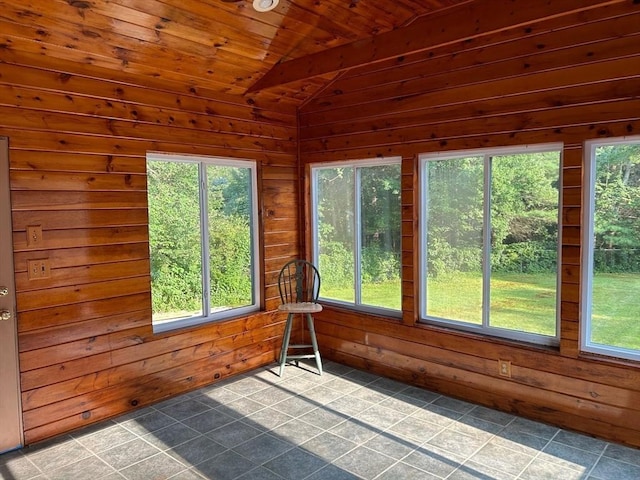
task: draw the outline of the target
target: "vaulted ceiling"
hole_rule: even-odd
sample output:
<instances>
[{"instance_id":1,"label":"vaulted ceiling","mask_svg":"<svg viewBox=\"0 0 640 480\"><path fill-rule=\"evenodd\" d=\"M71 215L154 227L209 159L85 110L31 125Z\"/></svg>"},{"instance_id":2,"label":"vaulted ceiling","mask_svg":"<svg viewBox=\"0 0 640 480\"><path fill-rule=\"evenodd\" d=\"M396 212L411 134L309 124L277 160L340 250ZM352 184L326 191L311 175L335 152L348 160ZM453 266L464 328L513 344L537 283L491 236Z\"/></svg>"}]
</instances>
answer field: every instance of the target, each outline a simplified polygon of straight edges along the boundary
<instances>
[{"instance_id":1,"label":"vaulted ceiling","mask_svg":"<svg viewBox=\"0 0 640 480\"><path fill-rule=\"evenodd\" d=\"M144 85L177 84L218 94L251 95L293 106L299 106L341 72L339 68L327 68L321 71L300 73L285 81L270 80L266 86L260 84L274 67L280 67L290 60L308 58L307 64L313 64L313 54L349 44L358 49L358 42L411 25L417 18L469 0L281 0L274 10L262 13L255 11L250 0L0 0L0 46L7 55L18 51L22 60L32 58L34 63L50 68L73 64L90 74L96 71L109 72Z\"/></svg>"}]
</instances>

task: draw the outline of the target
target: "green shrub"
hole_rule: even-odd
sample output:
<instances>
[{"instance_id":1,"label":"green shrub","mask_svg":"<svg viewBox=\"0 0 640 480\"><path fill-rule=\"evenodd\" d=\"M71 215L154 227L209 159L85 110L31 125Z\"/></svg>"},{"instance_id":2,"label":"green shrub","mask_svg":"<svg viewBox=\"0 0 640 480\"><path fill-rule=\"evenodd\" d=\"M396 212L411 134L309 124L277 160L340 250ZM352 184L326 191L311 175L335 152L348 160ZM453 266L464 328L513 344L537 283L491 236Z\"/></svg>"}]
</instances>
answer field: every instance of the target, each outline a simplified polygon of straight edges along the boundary
<instances>
[{"instance_id":1,"label":"green shrub","mask_svg":"<svg viewBox=\"0 0 640 480\"><path fill-rule=\"evenodd\" d=\"M513 272L526 273L542 273L555 272L557 268L557 250L542 242L530 241L526 242L502 245L492 250L492 271L497 272L509 273Z\"/></svg>"},{"instance_id":2,"label":"green shrub","mask_svg":"<svg viewBox=\"0 0 640 480\"><path fill-rule=\"evenodd\" d=\"M377 245L372 245L363 249L362 268L362 281L368 283L380 283L392 280L400 279L400 254L386 250Z\"/></svg>"},{"instance_id":3,"label":"green shrub","mask_svg":"<svg viewBox=\"0 0 640 480\"><path fill-rule=\"evenodd\" d=\"M318 267L321 274L322 284L334 288L347 288L353 286L353 270L354 266L352 253L346 249L342 243L336 242L326 242L322 244L322 249L319 256L319 263Z\"/></svg>"}]
</instances>

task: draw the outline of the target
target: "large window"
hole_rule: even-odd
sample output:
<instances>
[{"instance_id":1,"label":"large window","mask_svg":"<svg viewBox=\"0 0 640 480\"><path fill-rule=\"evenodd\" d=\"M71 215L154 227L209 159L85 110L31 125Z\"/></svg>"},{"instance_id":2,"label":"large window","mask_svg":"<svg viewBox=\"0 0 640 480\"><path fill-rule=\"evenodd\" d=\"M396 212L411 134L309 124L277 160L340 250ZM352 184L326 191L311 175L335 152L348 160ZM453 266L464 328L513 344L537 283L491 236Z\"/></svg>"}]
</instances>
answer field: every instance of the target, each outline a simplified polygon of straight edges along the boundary
<instances>
[{"instance_id":1,"label":"large window","mask_svg":"<svg viewBox=\"0 0 640 480\"><path fill-rule=\"evenodd\" d=\"M640 136L636 138L590 142L586 146L584 221L583 276L582 335L582 347L585 351L629 359L640 360L640 248Z\"/></svg>"},{"instance_id":2,"label":"large window","mask_svg":"<svg viewBox=\"0 0 640 480\"><path fill-rule=\"evenodd\" d=\"M385 159L373 161L362 161L355 163L335 163L312 167L314 259L321 273L322 283L320 295L323 299L356 306L366 310L390 310L392 314L398 314L401 309L401 170L400 159Z\"/></svg>"},{"instance_id":3,"label":"large window","mask_svg":"<svg viewBox=\"0 0 640 480\"><path fill-rule=\"evenodd\" d=\"M257 266L256 197L256 168L254 162L225 159L148 154L147 164L152 301L154 331L161 331L241 314L256 309L258 304Z\"/></svg>"},{"instance_id":4,"label":"large window","mask_svg":"<svg viewBox=\"0 0 640 480\"><path fill-rule=\"evenodd\" d=\"M559 182L561 146L554 145L534 148L504 149L421 156L422 205L421 210L421 262L422 266L421 315L423 320L515 339L545 344L556 344L558 336L557 317Z\"/></svg>"}]
</instances>

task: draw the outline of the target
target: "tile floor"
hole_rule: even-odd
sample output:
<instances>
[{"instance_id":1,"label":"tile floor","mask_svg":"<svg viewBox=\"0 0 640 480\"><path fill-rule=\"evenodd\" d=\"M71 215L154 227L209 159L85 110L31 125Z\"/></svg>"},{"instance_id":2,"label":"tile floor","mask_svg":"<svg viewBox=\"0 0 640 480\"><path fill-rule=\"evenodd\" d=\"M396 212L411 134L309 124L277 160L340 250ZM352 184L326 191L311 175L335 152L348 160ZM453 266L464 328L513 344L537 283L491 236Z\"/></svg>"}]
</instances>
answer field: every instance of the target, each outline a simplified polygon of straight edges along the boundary
<instances>
[{"instance_id":1,"label":"tile floor","mask_svg":"<svg viewBox=\"0 0 640 480\"><path fill-rule=\"evenodd\" d=\"M73 480L77 479L140 480L167 479L263 480L432 479L543 479L640 480L640 450L628 448L477 406L329 362L321 378L310 368L288 366L283 379L276 376L276 367L262 369L181 396L83 430L29 448L0 455L0 478L8 480L39 479Z\"/></svg>"}]
</instances>

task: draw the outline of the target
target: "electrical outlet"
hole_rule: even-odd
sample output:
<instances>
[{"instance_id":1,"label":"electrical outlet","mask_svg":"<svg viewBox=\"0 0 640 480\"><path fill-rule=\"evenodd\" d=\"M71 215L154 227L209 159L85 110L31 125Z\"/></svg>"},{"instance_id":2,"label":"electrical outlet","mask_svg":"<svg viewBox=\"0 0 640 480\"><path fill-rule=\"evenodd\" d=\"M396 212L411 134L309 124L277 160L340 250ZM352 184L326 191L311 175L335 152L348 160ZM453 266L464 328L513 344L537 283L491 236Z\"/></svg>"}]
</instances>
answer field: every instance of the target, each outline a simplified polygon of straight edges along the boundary
<instances>
[{"instance_id":1,"label":"electrical outlet","mask_svg":"<svg viewBox=\"0 0 640 480\"><path fill-rule=\"evenodd\" d=\"M34 226L27 226L27 246L32 247L38 246L42 244L42 225L36 225Z\"/></svg>"},{"instance_id":2,"label":"electrical outlet","mask_svg":"<svg viewBox=\"0 0 640 480\"><path fill-rule=\"evenodd\" d=\"M28 279L30 280L43 279L50 278L50 264L49 259L41 259L37 260L28 260Z\"/></svg>"},{"instance_id":3,"label":"electrical outlet","mask_svg":"<svg viewBox=\"0 0 640 480\"><path fill-rule=\"evenodd\" d=\"M498 372L500 376L511 378L511 361L503 360L498 360Z\"/></svg>"}]
</instances>

